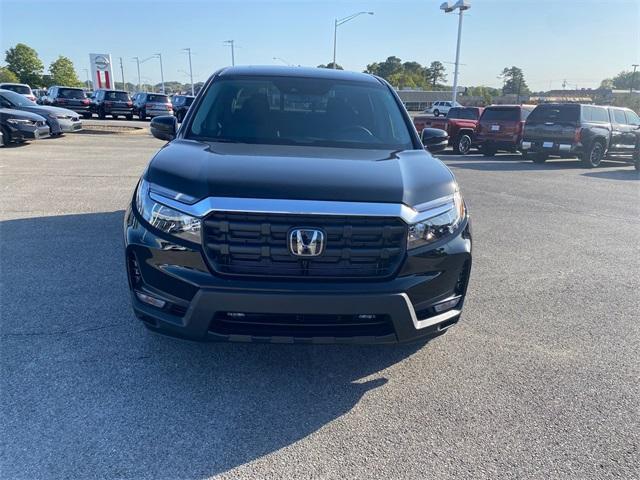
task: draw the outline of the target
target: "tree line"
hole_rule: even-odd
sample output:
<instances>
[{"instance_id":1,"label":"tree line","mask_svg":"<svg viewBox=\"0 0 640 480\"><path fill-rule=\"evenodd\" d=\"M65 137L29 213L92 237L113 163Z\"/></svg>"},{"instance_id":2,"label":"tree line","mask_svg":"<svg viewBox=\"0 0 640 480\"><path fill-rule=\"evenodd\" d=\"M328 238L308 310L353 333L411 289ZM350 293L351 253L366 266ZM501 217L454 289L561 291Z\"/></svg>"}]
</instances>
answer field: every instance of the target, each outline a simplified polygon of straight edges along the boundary
<instances>
[{"instance_id":1,"label":"tree line","mask_svg":"<svg viewBox=\"0 0 640 480\"><path fill-rule=\"evenodd\" d=\"M36 50L23 43L19 43L5 51L5 66L0 67L0 82L15 82L26 83L33 87L48 87L52 85L61 85L78 87L83 86L91 88L91 81L86 84L79 79L72 61L67 57L61 55L49 65L48 73L45 73L44 65L38 56ZM399 57L389 56L385 60L368 64L364 72L382 77L395 87L401 89L448 90L446 68L441 61L434 60L427 66L415 61L402 61ZM502 88L483 86L467 87L462 90L462 95L478 96L483 97L488 104L493 97L506 94L528 95L530 91L521 68L514 66L504 68L498 77L503 81ZM629 89L633 86L640 89L640 72L634 80L634 72L624 71L614 77L602 80L601 89ZM190 85L174 81L165 82L166 93L190 91ZM133 91L139 86L129 82L124 85L116 80L115 87ZM158 90L162 84L149 85L145 84L139 87L144 90ZM334 68L333 62L317 66L321 68ZM202 81L193 85L196 92L202 87ZM335 65L335 69L343 69L341 65Z\"/></svg>"}]
</instances>

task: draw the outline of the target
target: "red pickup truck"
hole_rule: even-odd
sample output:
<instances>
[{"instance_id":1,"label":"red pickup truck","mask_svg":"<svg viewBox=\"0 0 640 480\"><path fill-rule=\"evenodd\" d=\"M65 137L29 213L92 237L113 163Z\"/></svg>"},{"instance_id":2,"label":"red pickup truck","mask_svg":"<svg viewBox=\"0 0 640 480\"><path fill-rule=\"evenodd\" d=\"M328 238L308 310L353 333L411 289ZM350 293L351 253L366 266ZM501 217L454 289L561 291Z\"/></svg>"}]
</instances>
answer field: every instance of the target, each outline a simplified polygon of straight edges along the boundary
<instances>
[{"instance_id":1,"label":"red pickup truck","mask_svg":"<svg viewBox=\"0 0 640 480\"><path fill-rule=\"evenodd\" d=\"M425 128L438 128L447 131L449 135L449 143L456 154L464 155L468 153L472 145L474 132L483 109L479 107L454 107L449 110L446 118L442 118L420 115L413 118L414 125L419 133Z\"/></svg>"}]
</instances>

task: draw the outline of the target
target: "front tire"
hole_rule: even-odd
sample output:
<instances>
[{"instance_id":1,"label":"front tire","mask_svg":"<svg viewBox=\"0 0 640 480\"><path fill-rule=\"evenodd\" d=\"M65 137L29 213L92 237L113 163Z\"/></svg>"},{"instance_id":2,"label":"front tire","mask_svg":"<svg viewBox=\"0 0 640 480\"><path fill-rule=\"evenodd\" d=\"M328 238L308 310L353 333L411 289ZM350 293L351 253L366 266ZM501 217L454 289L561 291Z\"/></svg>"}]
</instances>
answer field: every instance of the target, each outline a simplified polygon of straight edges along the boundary
<instances>
[{"instance_id":1,"label":"front tire","mask_svg":"<svg viewBox=\"0 0 640 480\"><path fill-rule=\"evenodd\" d=\"M102 120L104 120L106 118L106 114L105 114L104 110L100 109L98 113L98 118Z\"/></svg>"},{"instance_id":2,"label":"front tire","mask_svg":"<svg viewBox=\"0 0 640 480\"><path fill-rule=\"evenodd\" d=\"M138 114L139 120L143 121L146 120L146 113L144 111L140 110Z\"/></svg>"},{"instance_id":3,"label":"front tire","mask_svg":"<svg viewBox=\"0 0 640 480\"><path fill-rule=\"evenodd\" d=\"M92 114L91 112L87 112L82 114L84 119L88 119L92 118Z\"/></svg>"},{"instance_id":4,"label":"front tire","mask_svg":"<svg viewBox=\"0 0 640 480\"><path fill-rule=\"evenodd\" d=\"M6 146L5 147L9 145L11 141L11 136L9 131L8 128L4 127L0 127L2 132L2 146Z\"/></svg>"},{"instance_id":5,"label":"front tire","mask_svg":"<svg viewBox=\"0 0 640 480\"><path fill-rule=\"evenodd\" d=\"M605 150L605 146L601 140L595 140L590 146L587 151L583 154L582 161L583 165L587 168L593 168L598 167L601 163L604 156Z\"/></svg>"},{"instance_id":6,"label":"front tire","mask_svg":"<svg viewBox=\"0 0 640 480\"><path fill-rule=\"evenodd\" d=\"M471 148L472 141L470 136L466 134L461 134L457 139L453 147L454 153L461 155L465 155L468 154Z\"/></svg>"},{"instance_id":7,"label":"front tire","mask_svg":"<svg viewBox=\"0 0 640 480\"><path fill-rule=\"evenodd\" d=\"M433 111L435 117L439 117L440 113L438 109L436 109L435 111L434 109L434 113Z\"/></svg>"},{"instance_id":8,"label":"front tire","mask_svg":"<svg viewBox=\"0 0 640 480\"><path fill-rule=\"evenodd\" d=\"M494 157L497 152L497 150L495 148L491 147L486 147L486 146L482 148L482 152L485 157Z\"/></svg>"},{"instance_id":9,"label":"front tire","mask_svg":"<svg viewBox=\"0 0 640 480\"><path fill-rule=\"evenodd\" d=\"M119 117L118 115L112 114L112 118L115 120L119 118Z\"/></svg>"},{"instance_id":10,"label":"front tire","mask_svg":"<svg viewBox=\"0 0 640 480\"><path fill-rule=\"evenodd\" d=\"M127 116L126 114L126 119L128 120L132 120L133 118L133 114L128 114Z\"/></svg>"}]
</instances>

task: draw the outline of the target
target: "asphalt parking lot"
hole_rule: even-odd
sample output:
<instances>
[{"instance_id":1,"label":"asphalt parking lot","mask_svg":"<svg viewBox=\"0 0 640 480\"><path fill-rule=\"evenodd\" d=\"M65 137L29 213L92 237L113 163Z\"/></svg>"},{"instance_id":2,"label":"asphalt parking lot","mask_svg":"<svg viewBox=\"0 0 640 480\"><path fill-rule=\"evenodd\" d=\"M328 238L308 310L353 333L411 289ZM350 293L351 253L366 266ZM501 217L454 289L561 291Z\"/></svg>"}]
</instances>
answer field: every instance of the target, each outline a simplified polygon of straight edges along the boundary
<instances>
[{"instance_id":1,"label":"asphalt parking lot","mask_svg":"<svg viewBox=\"0 0 640 480\"><path fill-rule=\"evenodd\" d=\"M605 161L603 169L585 170L575 161L557 160L538 166L510 154L488 159L478 155L441 157L457 175L473 218L475 249L471 284L462 321L445 335L425 344L389 347L193 344L150 334L130 311L121 240L123 212L138 177L161 142L143 133L123 135L75 134L0 150L0 295L1 477L8 479L111 478L144 479L209 478L437 478L640 478L640 177L630 165Z\"/></svg>"}]
</instances>

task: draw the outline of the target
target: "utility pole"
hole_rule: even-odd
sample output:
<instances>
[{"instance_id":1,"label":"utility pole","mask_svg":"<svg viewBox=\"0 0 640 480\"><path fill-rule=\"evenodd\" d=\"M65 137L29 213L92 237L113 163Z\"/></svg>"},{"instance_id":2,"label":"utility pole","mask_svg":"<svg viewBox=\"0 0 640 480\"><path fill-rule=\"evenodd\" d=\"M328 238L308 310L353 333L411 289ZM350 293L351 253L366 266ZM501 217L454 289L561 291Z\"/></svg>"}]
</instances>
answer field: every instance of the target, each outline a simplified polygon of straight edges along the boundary
<instances>
[{"instance_id":1,"label":"utility pole","mask_svg":"<svg viewBox=\"0 0 640 480\"><path fill-rule=\"evenodd\" d=\"M231 40L227 40L223 42L225 44L231 47L231 54L232 66L235 66L234 49L234 41L233 39Z\"/></svg>"},{"instance_id":2,"label":"utility pole","mask_svg":"<svg viewBox=\"0 0 640 480\"><path fill-rule=\"evenodd\" d=\"M137 87L138 93L141 89L141 85L140 68L140 61L139 57L135 56L137 57L133 57L133 60L135 60L137 64L138 83L138 89Z\"/></svg>"},{"instance_id":3,"label":"utility pole","mask_svg":"<svg viewBox=\"0 0 640 480\"><path fill-rule=\"evenodd\" d=\"M156 55L158 56L160 64L161 81L162 89L162 93L165 94L165 86L164 82L163 69L162 58L161 53L157 53Z\"/></svg>"},{"instance_id":4,"label":"utility pole","mask_svg":"<svg viewBox=\"0 0 640 480\"><path fill-rule=\"evenodd\" d=\"M89 88L89 70L87 69L83 69L86 75L86 86L88 90Z\"/></svg>"},{"instance_id":5,"label":"utility pole","mask_svg":"<svg viewBox=\"0 0 640 480\"><path fill-rule=\"evenodd\" d=\"M191 95L194 96L194 88L193 75L192 68L191 53L191 49L189 48L184 48L183 51L187 51L189 60L189 70L190 74L191 90Z\"/></svg>"},{"instance_id":6,"label":"utility pole","mask_svg":"<svg viewBox=\"0 0 640 480\"><path fill-rule=\"evenodd\" d=\"M459 10L458 14L459 16L457 40L456 54L454 75L453 96L453 102L457 101L458 80L461 40L463 17L463 12L471 8L467 0L459 0L453 5L447 2L443 3L440 7L445 13L449 13L455 10Z\"/></svg>"},{"instance_id":7,"label":"utility pole","mask_svg":"<svg viewBox=\"0 0 640 480\"><path fill-rule=\"evenodd\" d=\"M635 83L635 79L636 71L637 67L640 66L639 64L633 64L633 71L630 84L630 93L633 93L633 88Z\"/></svg>"},{"instance_id":8,"label":"utility pole","mask_svg":"<svg viewBox=\"0 0 640 480\"><path fill-rule=\"evenodd\" d=\"M123 66L122 57L119 57L119 60L121 72L122 85L122 89L126 91L126 86L124 77L124 73Z\"/></svg>"}]
</instances>

